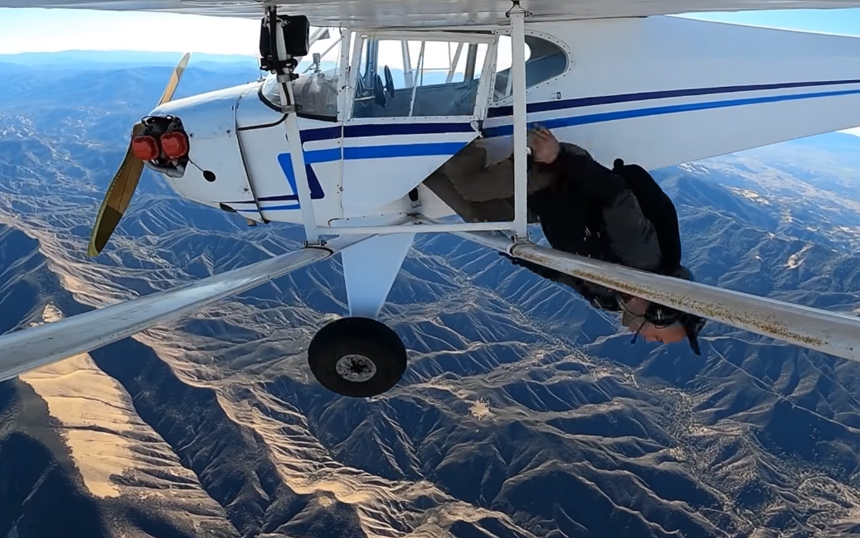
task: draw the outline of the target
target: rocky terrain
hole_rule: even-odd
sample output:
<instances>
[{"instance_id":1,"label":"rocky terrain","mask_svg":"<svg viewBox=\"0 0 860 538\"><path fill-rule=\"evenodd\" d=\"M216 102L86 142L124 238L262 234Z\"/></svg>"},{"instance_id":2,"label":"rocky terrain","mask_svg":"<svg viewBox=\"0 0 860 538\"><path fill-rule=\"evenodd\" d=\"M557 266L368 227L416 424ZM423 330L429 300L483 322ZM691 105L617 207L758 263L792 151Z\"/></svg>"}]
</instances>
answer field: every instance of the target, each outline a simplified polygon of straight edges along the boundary
<instances>
[{"instance_id":1,"label":"rocky terrain","mask_svg":"<svg viewBox=\"0 0 860 538\"><path fill-rule=\"evenodd\" d=\"M703 332L701 358L685 347L631 342L610 317L594 312L571 291L516 268L496 254L449 236L428 236L416 241L382 314L410 348L410 368L396 389L372 401L336 397L314 382L303 353L318 326L347 310L338 257L123 341L0 384L0 537L249 537L354 538L795 537L860 535L860 365L712 323ZM59 58L54 69L0 56L0 311L0 333L66 316L241 266L298 247L301 231L281 224L248 228L237 216L185 202L147 172L119 231L99 259L86 259L86 240L101 198L125 150L129 127L157 101L173 61L91 62L85 67ZM860 189L860 138L831 134L663 170L654 174L679 207L686 262L702 282L837 311L860 313ZM238 63L191 65L177 94L186 95L251 80L259 74Z\"/></svg>"}]
</instances>

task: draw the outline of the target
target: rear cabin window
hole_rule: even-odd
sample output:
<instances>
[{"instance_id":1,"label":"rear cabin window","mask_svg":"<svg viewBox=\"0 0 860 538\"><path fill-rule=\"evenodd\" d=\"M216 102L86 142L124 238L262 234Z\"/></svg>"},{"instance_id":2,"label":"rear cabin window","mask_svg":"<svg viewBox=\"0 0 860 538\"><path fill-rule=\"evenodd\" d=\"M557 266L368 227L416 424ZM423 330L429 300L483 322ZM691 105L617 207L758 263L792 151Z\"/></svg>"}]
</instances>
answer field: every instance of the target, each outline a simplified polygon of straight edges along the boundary
<instances>
[{"instance_id":1,"label":"rear cabin window","mask_svg":"<svg viewBox=\"0 0 860 538\"><path fill-rule=\"evenodd\" d=\"M568 59L566 53L557 45L547 40L531 35L525 35L526 77L526 87L529 88L563 74L568 69ZM495 80L492 99L495 103L512 97L511 58L511 37L503 34L499 39L497 56Z\"/></svg>"}]
</instances>

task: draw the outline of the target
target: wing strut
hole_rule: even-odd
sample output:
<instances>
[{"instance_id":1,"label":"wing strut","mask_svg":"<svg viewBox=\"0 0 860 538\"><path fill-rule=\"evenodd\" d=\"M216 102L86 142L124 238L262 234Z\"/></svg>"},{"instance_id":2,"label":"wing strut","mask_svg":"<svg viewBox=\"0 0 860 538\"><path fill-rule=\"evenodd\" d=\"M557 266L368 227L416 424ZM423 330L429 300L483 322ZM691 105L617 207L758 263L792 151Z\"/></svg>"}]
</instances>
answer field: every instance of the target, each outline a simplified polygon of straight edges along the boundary
<instances>
[{"instance_id":1,"label":"wing strut","mask_svg":"<svg viewBox=\"0 0 860 538\"><path fill-rule=\"evenodd\" d=\"M578 256L528 243L512 244L509 238L496 232L458 232L459 236L482 245L594 283L758 334L785 341L792 344L851 360L860 361L860 318L780 301L675 278L645 272L593 259Z\"/></svg>"},{"instance_id":2,"label":"wing strut","mask_svg":"<svg viewBox=\"0 0 860 538\"><path fill-rule=\"evenodd\" d=\"M261 31L261 68L269 71L275 75L278 85L281 107L285 117L286 136L290 147L290 159L295 179L297 194L305 232L307 245L319 245L320 241L308 178L300 130L298 124L298 107L295 97L293 82L299 76L294 73L299 61L295 58L308 55L310 44L308 34L310 26L307 17L278 16L276 6L268 6ZM304 43L298 40L303 38Z\"/></svg>"},{"instance_id":3,"label":"wing strut","mask_svg":"<svg viewBox=\"0 0 860 538\"><path fill-rule=\"evenodd\" d=\"M149 328L159 323L180 317L196 309L231 295L243 292L296 270L331 257L337 253L368 238L360 236L331 240L323 247L308 247L221 274L203 279L179 288L156 293L49 323L0 336L0 382L45 365L96 349Z\"/></svg>"},{"instance_id":4,"label":"wing strut","mask_svg":"<svg viewBox=\"0 0 860 538\"><path fill-rule=\"evenodd\" d=\"M525 62L525 18L528 12L520 6L520 0L513 0L513 7L506 13L511 22L512 67L511 72L513 83L513 144L514 166L514 207L515 213L513 227L517 241L528 241L527 222L527 116Z\"/></svg>"}]
</instances>

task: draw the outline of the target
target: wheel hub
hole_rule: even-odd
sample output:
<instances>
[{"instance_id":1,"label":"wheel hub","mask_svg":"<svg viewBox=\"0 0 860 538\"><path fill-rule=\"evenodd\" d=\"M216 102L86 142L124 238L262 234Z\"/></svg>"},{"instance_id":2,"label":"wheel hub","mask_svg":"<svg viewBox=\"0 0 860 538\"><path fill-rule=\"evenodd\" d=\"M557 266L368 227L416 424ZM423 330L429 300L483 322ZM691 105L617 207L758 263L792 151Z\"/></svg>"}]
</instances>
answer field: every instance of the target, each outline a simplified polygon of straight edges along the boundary
<instances>
[{"instance_id":1,"label":"wheel hub","mask_svg":"<svg viewBox=\"0 0 860 538\"><path fill-rule=\"evenodd\" d=\"M348 381L359 383L368 381L376 374L377 370L376 366L372 360L362 355L352 354L343 356L336 364L335 369L339 376Z\"/></svg>"}]
</instances>

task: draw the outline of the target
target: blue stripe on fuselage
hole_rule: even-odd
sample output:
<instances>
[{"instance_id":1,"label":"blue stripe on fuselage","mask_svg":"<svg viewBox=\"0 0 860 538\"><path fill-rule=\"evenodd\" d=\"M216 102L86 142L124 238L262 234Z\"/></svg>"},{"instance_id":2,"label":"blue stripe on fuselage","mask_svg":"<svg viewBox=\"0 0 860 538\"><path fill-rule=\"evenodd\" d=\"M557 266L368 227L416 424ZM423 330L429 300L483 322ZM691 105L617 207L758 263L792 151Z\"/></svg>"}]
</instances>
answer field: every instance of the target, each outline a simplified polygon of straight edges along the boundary
<instances>
[{"instance_id":1,"label":"blue stripe on fuselage","mask_svg":"<svg viewBox=\"0 0 860 538\"><path fill-rule=\"evenodd\" d=\"M465 146L467 142L442 142L438 143L404 144L393 144L351 147L343 148L343 160L358 160L403 157L410 157L440 155L453 155ZM319 150L311 150L305 151L305 161L307 165L320 163L333 162L341 159L341 147ZM289 153L278 154L279 160L288 160Z\"/></svg>"},{"instance_id":2,"label":"blue stripe on fuselage","mask_svg":"<svg viewBox=\"0 0 860 538\"><path fill-rule=\"evenodd\" d=\"M598 113L549 119L535 123L539 123L548 129L605 122L619 120L669 114L683 112L705 110L757 104L770 103L826 97L860 94L860 89L829 92L822 92L761 97L697 103L693 103ZM484 136L490 138L510 135L513 131L513 125L504 125L495 127L484 129Z\"/></svg>"},{"instance_id":3,"label":"blue stripe on fuselage","mask_svg":"<svg viewBox=\"0 0 860 538\"><path fill-rule=\"evenodd\" d=\"M382 159L386 158L443 155L450 156L456 153L465 146L467 142L443 142L439 143L410 144L352 147L343 148L343 154L340 148L334 148L306 151L304 153L307 175L309 181L312 199L320 199L325 196L324 192L311 165L318 163L333 162L341 159L341 154L345 160ZM258 201L285 201L298 202L297 186L289 153L278 154L278 160L290 186L294 194L262 197ZM261 205L260 210L287 210L300 208L297 204L262 207Z\"/></svg>"},{"instance_id":4,"label":"blue stripe on fuselage","mask_svg":"<svg viewBox=\"0 0 860 538\"><path fill-rule=\"evenodd\" d=\"M441 143L432 143L410 144L351 147L344 148L344 160L376 159L385 158L410 157L440 155L453 155L465 146L467 142L443 142Z\"/></svg>"},{"instance_id":5,"label":"blue stripe on fuselage","mask_svg":"<svg viewBox=\"0 0 860 538\"><path fill-rule=\"evenodd\" d=\"M856 84L860 83L860 79L848 79L846 80L816 81L728 86L655 91L599 96L533 103L527 104L527 113L535 113L602 105L641 101L730 93L750 92L783 89ZM487 118L510 116L514 113L512 106L489 108Z\"/></svg>"},{"instance_id":6,"label":"blue stripe on fuselage","mask_svg":"<svg viewBox=\"0 0 860 538\"><path fill-rule=\"evenodd\" d=\"M301 132L303 143L328 140L334 140L342 138L363 138L385 136L460 133L473 132L474 130L469 120L457 123L430 123L426 122L418 123L390 123L356 124L343 126L306 129Z\"/></svg>"},{"instance_id":7,"label":"blue stripe on fuselage","mask_svg":"<svg viewBox=\"0 0 860 538\"><path fill-rule=\"evenodd\" d=\"M554 101L547 101L527 104L528 113L538 113L583 108L594 106L698 96L775 90L780 89L807 88L856 84L860 84L860 79L834 80L773 83L766 84L726 86L653 91L588 97ZM464 121L457 123L378 123L340 126L306 130L302 131L303 142L307 142L347 138L361 138L387 136L471 132L473 129L469 122ZM512 106L501 106L488 109L487 119L512 116ZM804 94L807 98L840 94L836 93L820 92L809 94ZM750 104L741 99L731 101L723 101L723 103ZM674 110L667 113L685 111L687 110ZM651 110L659 107L640 109Z\"/></svg>"}]
</instances>

